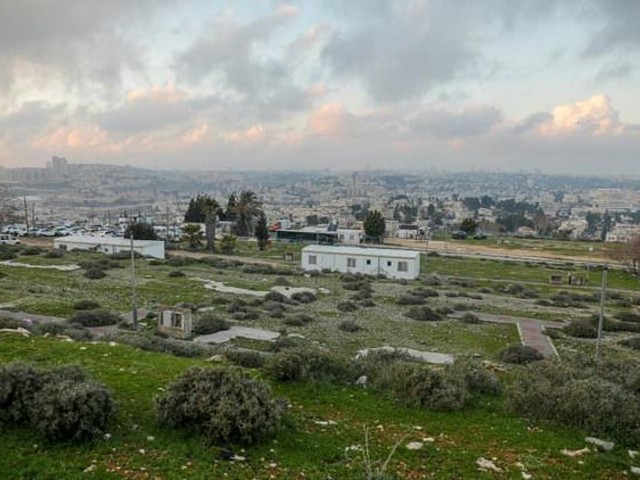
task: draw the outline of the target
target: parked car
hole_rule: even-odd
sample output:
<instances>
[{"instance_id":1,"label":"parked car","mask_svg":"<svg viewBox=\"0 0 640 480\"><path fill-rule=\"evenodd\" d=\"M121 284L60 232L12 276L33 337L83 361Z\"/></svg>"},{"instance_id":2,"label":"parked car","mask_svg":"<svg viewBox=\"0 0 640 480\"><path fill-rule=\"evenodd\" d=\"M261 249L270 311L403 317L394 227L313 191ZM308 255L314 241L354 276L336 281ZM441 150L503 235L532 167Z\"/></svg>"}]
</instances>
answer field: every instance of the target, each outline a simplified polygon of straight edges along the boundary
<instances>
[{"instance_id":1,"label":"parked car","mask_svg":"<svg viewBox=\"0 0 640 480\"><path fill-rule=\"evenodd\" d=\"M12 235L8 234L0 234L0 244L14 245L19 244L20 244L20 240Z\"/></svg>"},{"instance_id":2,"label":"parked car","mask_svg":"<svg viewBox=\"0 0 640 480\"><path fill-rule=\"evenodd\" d=\"M467 234L466 232L462 230L457 230L459 231L453 231L451 235L452 237L452 239L465 239L467 238Z\"/></svg>"}]
</instances>

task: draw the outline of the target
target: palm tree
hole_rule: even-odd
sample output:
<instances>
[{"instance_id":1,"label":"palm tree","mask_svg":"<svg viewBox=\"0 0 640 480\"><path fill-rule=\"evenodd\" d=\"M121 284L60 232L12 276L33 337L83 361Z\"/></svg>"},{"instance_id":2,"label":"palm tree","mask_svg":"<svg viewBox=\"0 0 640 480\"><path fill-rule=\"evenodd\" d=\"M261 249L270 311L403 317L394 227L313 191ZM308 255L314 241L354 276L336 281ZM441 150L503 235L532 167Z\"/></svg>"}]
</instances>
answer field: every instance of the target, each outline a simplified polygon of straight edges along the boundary
<instances>
[{"instance_id":1,"label":"palm tree","mask_svg":"<svg viewBox=\"0 0 640 480\"><path fill-rule=\"evenodd\" d=\"M254 219L259 216L262 211L262 204L257 198L256 193L250 190L245 190L240 193L235 206L232 211L236 214L235 233L239 236L250 236L251 234Z\"/></svg>"},{"instance_id":2,"label":"palm tree","mask_svg":"<svg viewBox=\"0 0 640 480\"><path fill-rule=\"evenodd\" d=\"M220 206L216 199L210 196L205 196L202 201L202 213L204 214L205 234L207 245L207 249L213 253L215 250L215 233L217 218L220 208Z\"/></svg>"}]
</instances>

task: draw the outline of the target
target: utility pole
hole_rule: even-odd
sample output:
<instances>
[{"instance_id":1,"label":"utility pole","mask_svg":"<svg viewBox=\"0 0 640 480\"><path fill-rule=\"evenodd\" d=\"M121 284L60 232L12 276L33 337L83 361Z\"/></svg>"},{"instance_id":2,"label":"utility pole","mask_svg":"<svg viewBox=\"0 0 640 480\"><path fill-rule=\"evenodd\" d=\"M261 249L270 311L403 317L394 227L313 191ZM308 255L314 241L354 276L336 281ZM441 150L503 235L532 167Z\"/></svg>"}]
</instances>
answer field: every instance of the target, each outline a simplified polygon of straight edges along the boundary
<instances>
[{"instance_id":1,"label":"utility pole","mask_svg":"<svg viewBox=\"0 0 640 480\"><path fill-rule=\"evenodd\" d=\"M131 277L132 299L132 320L133 328L136 332L138 329L138 316L136 282L135 254L134 247L134 216L129 217L129 221L130 229L129 227L130 242L131 264Z\"/></svg>"},{"instance_id":2,"label":"utility pole","mask_svg":"<svg viewBox=\"0 0 640 480\"><path fill-rule=\"evenodd\" d=\"M600 300L599 320L598 325L597 335L596 352L596 366L599 366L600 360L600 355L602 339L603 332L604 312L604 306L606 295L607 281L608 267L605 266L602 273L602 282Z\"/></svg>"},{"instance_id":3,"label":"utility pole","mask_svg":"<svg viewBox=\"0 0 640 480\"><path fill-rule=\"evenodd\" d=\"M24 202L25 222L26 233L25 236L29 236L29 211L26 196L23 197Z\"/></svg>"}]
</instances>

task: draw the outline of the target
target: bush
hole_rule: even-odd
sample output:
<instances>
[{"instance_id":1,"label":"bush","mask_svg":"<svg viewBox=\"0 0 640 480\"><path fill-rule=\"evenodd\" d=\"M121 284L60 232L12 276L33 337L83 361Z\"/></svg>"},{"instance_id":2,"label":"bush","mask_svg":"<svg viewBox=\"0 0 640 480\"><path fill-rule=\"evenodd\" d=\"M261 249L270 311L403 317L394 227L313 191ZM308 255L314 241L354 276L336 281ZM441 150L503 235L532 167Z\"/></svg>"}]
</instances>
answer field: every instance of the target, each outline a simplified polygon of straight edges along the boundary
<instances>
[{"instance_id":1,"label":"bush","mask_svg":"<svg viewBox=\"0 0 640 480\"><path fill-rule=\"evenodd\" d=\"M246 368L262 368L266 362L266 355L262 354L258 352L238 350L229 350L225 352L225 357L233 363Z\"/></svg>"},{"instance_id":2,"label":"bush","mask_svg":"<svg viewBox=\"0 0 640 480\"><path fill-rule=\"evenodd\" d=\"M315 383L352 383L358 377L353 365L331 354L315 350L306 350L294 349L277 353L270 358L265 367L266 373L275 380L283 382L290 382L303 381Z\"/></svg>"},{"instance_id":3,"label":"bush","mask_svg":"<svg viewBox=\"0 0 640 480\"><path fill-rule=\"evenodd\" d=\"M179 270L173 270L168 273L168 277L171 278L178 278L187 276L185 274L185 273Z\"/></svg>"},{"instance_id":4,"label":"bush","mask_svg":"<svg viewBox=\"0 0 640 480\"><path fill-rule=\"evenodd\" d=\"M427 306L421 307L415 307L408 310L405 314L405 316L414 320L421 321L439 321L443 320L443 316L439 313L431 308Z\"/></svg>"},{"instance_id":5,"label":"bush","mask_svg":"<svg viewBox=\"0 0 640 480\"><path fill-rule=\"evenodd\" d=\"M360 302L360 306L363 307L367 308L374 307L376 306L375 302L371 299L365 299L361 301Z\"/></svg>"},{"instance_id":6,"label":"bush","mask_svg":"<svg viewBox=\"0 0 640 480\"><path fill-rule=\"evenodd\" d=\"M339 303L338 303L336 307L339 311L344 312L353 312L359 309L358 308L358 307L354 302L350 301L344 301Z\"/></svg>"},{"instance_id":7,"label":"bush","mask_svg":"<svg viewBox=\"0 0 640 480\"><path fill-rule=\"evenodd\" d=\"M111 394L104 385L93 382L81 368L72 366L63 366L50 369L39 369L27 364L15 363L0 367L0 423L20 425L25 424L30 425L51 441L87 440L103 432L115 414L115 404Z\"/></svg>"},{"instance_id":8,"label":"bush","mask_svg":"<svg viewBox=\"0 0 640 480\"><path fill-rule=\"evenodd\" d=\"M115 403L109 390L103 385L90 380L78 381L61 378L60 381L47 383L41 391L33 405L32 421L34 426L43 436L53 441L69 441L88 440L105 431L107 426L115 415Z\"/></svg>"},{"instance_id":9,"label":"bush","mask_svg":"<svg viewBox=\"0 0 640 480\"><path fill-rule=\"evenodd\" d=\"M626 362L622 364L603 362L598 369L593 362L559 363L545 360L527 365L510 386L508 390L509 403L515 411L530 418L550 420L559 424L582 429L593 435L606 435L625 443L632 445L640 441L640 399L638 392L640 373L637 365L631 366Z\"/></svg>"},{"instance_id":10,"label":"bush","mask_svg":"<svg viewBox=\"0 0 640 480\"><path fill-rule=\"evenodd\" d=\"M351 319L346 319L348 320L343 320L338 326L339 330L352 333L361 330L361 328L355 321Z\"/></svg>"},{"instance_id":11,"label":"bush","mask_svg":"<svg viewBox=\"0 0 640 480\"><path fill-rule=\"evenodd\" d=\"M32 327L28 323L22 320L11 317L0 317L0 329L13 329L24 328L28 330Z\"/></svg>"},{"instance_id":12,"label":"bush","mask_svg":"<svg viewBox=\"0 0 640 480\"><path fill-rule=\"evenodd\" d=\"M211 313L206 313L196 317L192 330L195 335L203 335L212 334L221 331L228 330L232 327L227 321L218 317Z\"/></svg>"},{"instance_id":13,"label":"bush","mask_svg":"<svg viewBox=\"0 0 640 480\"><path fill-rule=\"evenodd\" d=\"M314 320L312 316L302 313L289 317L284 320L284 324L291 326L303 326L310 323Z\"/></svg>"},{"instance_id":14,"label":"bush","mask_svg":"<svg viewBox=\"0 0 640 480\"><path fill-rule=\"evenodd\" d=\"M634 350L640 350L640 337L630 337L632 338L624 339L618 342L621 345L630 348Z\"/></svg>"},{"instance_id":15,"label":"bush","mask_svg":"<svg viewBox=\"0 0 640 480\"><path fill-rule=\"evenodd\" d=\"M513 345L505 348L498 353L498 357L503 363L518 364L525 364L537 361L543 360L544 356L538 351L530 346L522 345Z\"/></svg>"},{"instance_id":16,"label":"bush","mask_svg":"<svg viewBox=\"0 0 640 480\"><path fill-rule=\"evenodd\" d=\"M91 331L84 327L79 325L73 325L57 323L41 323L43 324L38 324L33 327L33 331L39 335L55 335L66 336L76 341L83 341L92 340L93 338Z\"/></svg>"},{"instance_id":17,"label":"bush","mask_svg":"<svg viewBox=\"0 0 640 480\"><path fill-rule=\"evenodd\" d=\"M152 335L130 332L120 332L113 335L109 335L102 337L106 341L113 341L119 343L126 344L142 350L169 354L174 356L191 358L198 357L208 357L214 353L213 348L206 345L193 342L188 342Z\"/></svg>"},{"instance_id":18,"label":"bush","mask_svg":"<svg viewBox=\"0 0 640 480\"><path fill-rule=\"evenodd\" d=\"M567 335L578 338L588 338L592 339L597 338L597 334L598 330L597 325L590 320L581 319L583 320L575 320L571 322L562 329Z\"/></svg>"},{"instance_id":19,"label":"bush","mask_svg":"<svg viewBox=\"0 0 640 480\"><path fill-rule=\"evenodd\" d=\"M316 295L309 291L303 291L301 292L296 292L291 295L291 299L299 302L305 304L311 303L316 301L317 299Z\"/></svg>"},{"instance_id":20,"label":"bush","mask_svg":"<svg viewBox=\"0 0 640 480\"><path fill-rule=\"evenodd\" d=\"M444 282L445 281L436 275L427 275L422 279L422 283L425 285L430 286L438 286L443 284Z\"/></svg>"},{"instance_id":21,"label":"bush","mask_svg":"<svg viewBox=\"0 0 640 480\"><path fill-rule=\"evenodd\" d=\"M78 310L92 310L99 309L101 305L100 304L100 303L94 300L88 299L84 299L77 302L73 305L73 309Z\"/></svg>"},{"instance_id":22,"label":"bush","mask_svg":"<svg viewBox=\"0 0 640 480\"><path fill-rule=\"evenodd\" d=\"M279 292L275 291L272 290L267 293L264 298L265 301L284 303L291 303L289 298L283 294Z\"/></svg>"},{"instance_id":23,"label":"bush","mask_svg":"<svg viewBox=\"0 0 640 480\"><path fill-rule=\"evenodd\" d=\"M28 246L23 249L20 253L21 255L26 256L34 256L42 254L43 250L39 247L33 246Z\"/></svg>"},{"instance_id":24,"label":"bush","mask_svg":"<svg viewBox=\"0 0 640 480\"><path fill-rule=\"evenodd\" d=\"M114 325L118 323L120 319L117 314L101 309L94 309L92 310L86 310L77 312L69 319L69 323L74 324L79 324L86 327L96 327L101 326Z\"/></svg>"},{"instance_id":25,"label":"bush","mask_svg":"<svg viewBox=\"0 0 640 480\"><path fill-rule=\"evenodd\" d=\"M60 258L64 257L65 251L60 249L52 249L54 250L49 250L43 254L43 257L51 259Z\"/></svg>"},{"instance_id":26,"label":"bush","mask_svg":"<svg viewBox=\"0 0 640 480\"><path fill-rule=\"evenodd\" d=\"M367 289L362 289L364 290L359 290L354 294L351 297L352 300L367 300L371 299L373 295L371 290Z\"/></svg>"},{"instance_id":27,"label":"bush","mask_svg":"<svg viewBox=\"0 0 640 480\"><path fill-rule=\"evenodd\" d=\"M495 374L489 371L478 362L466 359L458 359L450 366L446 370L448 374L461 380L466 383L468 390L472 393L487 395L498 395L501 389L499 381Z\"/></svg>"},{"instance_id":28,"label":"bush","mask_svg":"<svg viewBox=\"0 0 640 480\"><path fill-rule=\"evenodd\" d=\"M96 268L93 268L86 270L83 275L87 278L93 280L101 279L107 276L107 275L104 270Z\"/></svg>"},{"instance_id":29,"label":"bush","mask_svg":"<svg viewBox=\"0 0 640 480\"><path fill-rule=\"evenodd\" d=\"M255 311L245 310L247 311L239 311L232 314L232 318L236 320L242 321L247 320L255 320L259 319L259 313Z\"/></svg>"},{"instance_id":30,"label":"bush","mask_svg":"<svg viewBox=\"0 0 640 480\"><path fill-rule=\"evenodd\" d=\"M270 389L265 383L250 378L235 370L219 369L208 369L193 367L185 372L173 383L168 386L166 393L156 399L156 413L159 423L170 428L181 428L201 433L210 444L254 444L276 433L279 428L284 409L281 403L273 399Z\"/></svg>"},{"instance_id":31,"label":"bush","mask_svg":"<svg viewBox=\"0 0 640 480\"><path fill-rule=\"evenodd\" d=\"M396 297L396 303L399 305L421 305L425 303L425 299L423 297L411 294L404 294Z\"/></svg>"},{"instance_id":32,"label":"bush","mask_svg":"<svg viewBox=\"0 0 640 480\"><path fill-rule=\"evenodd\" d=\"M477 324L481 323L481 321L479 317L473 313L467 312L460 319L463 323L472 324Z\"/></svg>"}]
</instances>

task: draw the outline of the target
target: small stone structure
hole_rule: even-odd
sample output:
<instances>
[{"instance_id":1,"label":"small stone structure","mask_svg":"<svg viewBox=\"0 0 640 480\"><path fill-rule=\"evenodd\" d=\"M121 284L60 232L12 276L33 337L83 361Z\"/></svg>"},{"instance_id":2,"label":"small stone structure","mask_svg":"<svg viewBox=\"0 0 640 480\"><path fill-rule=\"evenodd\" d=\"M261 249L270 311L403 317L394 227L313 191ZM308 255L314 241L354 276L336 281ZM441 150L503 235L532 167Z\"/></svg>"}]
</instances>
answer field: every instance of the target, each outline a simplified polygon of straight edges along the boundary
<instances>
[{"instance_id":1,"label":"small stone structure","mask_svg":"<svg viewBox=\"0 0 640 480\"><path fill-rule=\"evenodd\" d=\"M283 255L283 260L289 262L293 262L297 259L295 259L295 254L292 252L284 252Z\"/></svg>"},{"instance_id":2,"label":"small stone structure","mask_svg":"<svg viewBox=\"0 0 640 480\"><path fill-rule=\"evenodd\" d=\"M587 283L587 279L584 275L576 274L570 274L568 280L569 285L580 286L586 285L588 282Z\"/></svg>"},{"instance_id":3,"label":"small stone structure","mask_svg":"<svg viewBox=\"0 0 640 480\"><path fill-rule=\"evenodd\" d=\"M552 284L556 285L560 285L564 283L564 275L562 274L551 274L549 278L549 283Z\"/></svg>"},{"instance_id":4,"label":"small stone structure","mask_svg":"<svg viewBox=\"0 0 640 480\"><path fill-rule=\"evenodd\" d=\"M192 334L193 316L191 309L175 307L161 307L159 314L158 330L172 337L183 339L191 338Z\"/></svg>"}]
</instances>

